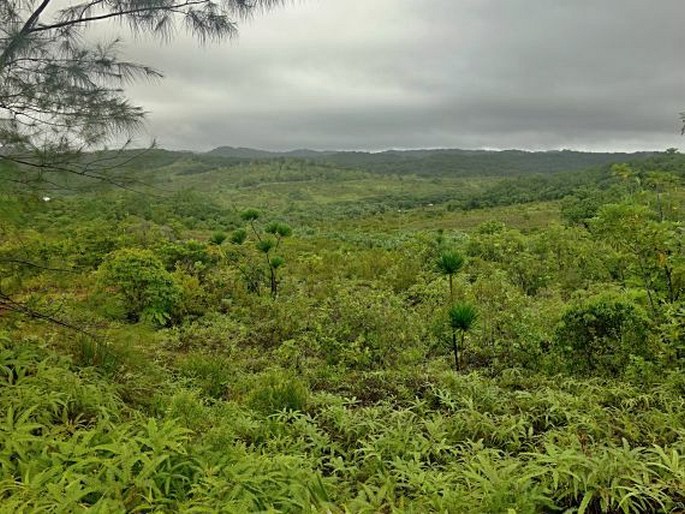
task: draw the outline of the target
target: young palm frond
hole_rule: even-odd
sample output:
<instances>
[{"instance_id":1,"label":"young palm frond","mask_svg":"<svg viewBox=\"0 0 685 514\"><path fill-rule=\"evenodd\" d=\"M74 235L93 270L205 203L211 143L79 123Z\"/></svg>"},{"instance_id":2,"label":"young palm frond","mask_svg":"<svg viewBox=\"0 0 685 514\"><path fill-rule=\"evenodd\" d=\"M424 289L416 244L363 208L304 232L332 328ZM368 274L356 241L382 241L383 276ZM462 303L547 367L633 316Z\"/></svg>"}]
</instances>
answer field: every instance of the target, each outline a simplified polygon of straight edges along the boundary
<instances>
[{"instance_id":1,"label":"young palm frond","mask_svg":"<svg viewBox=\"0 0 685 514\"><path fill-rule=\"evenodd\" d=\"M455 361L455 367L456 371L460 371L459 350L457 345L456 334L458 330L461 334L461 339L460 344L463 349L464 340L466 332L470 331L479 316L474 306L468 303L457 303L452 306L448 312L449 321L452 331L452 343Z\"/></svg>"},{"instance_id":2,"label":"young palm frond","mask_svg":"<svg viewBox=\"0 0 685 514\"><path fill-rule=\"evenodd\" d=\"M454 329L464 332L468 332L473 326L477 320L478 316L478 312L474 306L468 303L457 303L450 308L449 313L450 326Z\"/></svg>"},{"instance_id":3,"label":"young palm frond","mask_svg":"<svg viewBox=\"0 0 685 514\"><path fill-rule=\"evenodd\" d=\"M456 251L449 250L441 252L438 258L436 264L440 273L448 276L449 280L450 294L450 300L453 300L453 276L462 269L465 261L464 257Z\"/></svg>"}]
</instances>

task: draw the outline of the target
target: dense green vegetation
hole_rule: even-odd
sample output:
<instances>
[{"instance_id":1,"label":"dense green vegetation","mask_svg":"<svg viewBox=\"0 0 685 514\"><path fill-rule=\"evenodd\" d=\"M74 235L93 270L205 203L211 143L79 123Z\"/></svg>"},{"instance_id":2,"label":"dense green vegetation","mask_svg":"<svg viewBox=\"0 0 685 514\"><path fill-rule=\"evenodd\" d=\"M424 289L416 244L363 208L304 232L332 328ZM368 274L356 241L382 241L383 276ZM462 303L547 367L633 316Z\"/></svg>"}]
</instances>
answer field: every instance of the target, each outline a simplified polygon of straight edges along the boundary
<instances>
[{"instance_id":1,"label":"dense green vegetation","mask_svg":"<svg viewBox=\"0 0 685 514\"><path fill-rule=\"evenodd\" d=\"M683 226L685 158L672 151L618 165L600 164L587 170L462 176L458 173L388 172L290 157L253 161L171 154L157 151L112 173L136 189L146 185L144 194L76 178L72 188L7 189L2 193L0 245L0 512L390 512L577 513L679 512L685 509L685 245ZM4 170L5 176L21 177L17 170Z\"/></svg>"},{"instance_id":2,"label":"dense green vegetation","mask_svg":"<svg viewBox=\"0 0 685 514\"><path fill-rule=\"evenodd\" d=\"M517 150L496 151L447 149L429 150L392 150L374 153L364 152L345 152L298 150L280 153L244 148L220 147L208 152L207 156L248 160L283 159L305 159L319 163L328 163L348 168L361 169L376 173L403 174L415 174L431 176L443 175L452 176L514 175L536 173L546 174L562 171L581 170L589 167L615 163L649 157L651 153L643 152L634 154L577 152L569 150L540 152L529 152Z\"/></svg>"}]
</instances>

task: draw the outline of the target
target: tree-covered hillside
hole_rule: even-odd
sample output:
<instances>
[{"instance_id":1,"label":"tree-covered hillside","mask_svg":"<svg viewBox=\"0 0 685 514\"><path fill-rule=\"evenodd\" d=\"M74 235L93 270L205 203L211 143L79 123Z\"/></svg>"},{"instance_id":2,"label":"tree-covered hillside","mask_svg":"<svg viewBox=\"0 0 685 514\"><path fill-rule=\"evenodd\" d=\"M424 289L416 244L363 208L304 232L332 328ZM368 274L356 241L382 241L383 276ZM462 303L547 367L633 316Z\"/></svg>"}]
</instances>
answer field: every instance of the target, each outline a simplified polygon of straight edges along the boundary
<instances>
[{"instance_id":1,"label":"tree-covered hillside","mask_svg":"<svg viewBox=\"0 0 685 514\"><path fill-rule=\"evenodd\" d=\"M668 153L593 153L569 151L529 152L514 150L502 151L439 150L388 151L376 153L358 152L320 152L308 150L297 150L285 152L271 152L246 148L221 147L206 153L181 152L158 149L109 151L81 155L77 165L71 163L74 173L62 170L58 166L37 178L43 180L43 187L52 185L65 191L103 186L90 180L83 181L84 176L103 178L105 187L113 185L136 187L167 184L175 175L200 175L239 167L246 181L262 184L262 178L273 182L274 176L261 177L258 170L265 167L271 170L304 170L302 176L310 179L312 170L325 170L331 175L353 172L406 177L445 178L524 177L538 175L547 179L553 174L564 174L563 178L556 179L560 183L575 179L576 174L608 167L619 162L639 163ZM218 178L201 177L202 184L214 183ZM287 176L284 180L298 179ZM37 179L32 173L26 176Z\"/></svg>"},{"instance_id":2,"label":"tree-covered hillside","mask_svg":"<svg viewBox=\"0 0 685 514\"><path fill-rule=\"evenodd\" d=\"M630 154L626 153L594 153L565 150L557 151L534 152L515 150L498 151L449 149L429 150L392 150L380 152L343 152L298 150L286 152L271 152L245 148L219 147L204 155L216 157L235 158L249 160L259 160L285 158L300 158L378 173L403 174L462 176L518 175L532 173L545 174L562 171L575 171L597 166L646 158L656 153L642 152Z\"/></svg>"}]
</instances>

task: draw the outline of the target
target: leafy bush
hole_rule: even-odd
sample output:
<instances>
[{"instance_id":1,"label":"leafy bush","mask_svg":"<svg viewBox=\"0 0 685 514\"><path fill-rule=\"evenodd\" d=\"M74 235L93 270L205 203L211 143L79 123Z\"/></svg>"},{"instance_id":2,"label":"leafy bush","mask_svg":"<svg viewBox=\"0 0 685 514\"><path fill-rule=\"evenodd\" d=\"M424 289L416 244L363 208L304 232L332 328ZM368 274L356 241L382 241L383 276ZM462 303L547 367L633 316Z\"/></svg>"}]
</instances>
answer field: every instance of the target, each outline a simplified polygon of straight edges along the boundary
<instances>
[{"instance_id":1,"label":"leafy bush","mask_svg":"<svg viewBox=\"0 0 685 514\"><path fill-rule=\"evenodd\" d=\"M188 273L201 276L207 271L207 268L215 264L217 260L216 256L210 253L206 245L200 242L193 240L189 240L181 243L164 243L158 250L158 254L169 272L179 268Z\"/></svg>"},{"instance_id":2,"label":"leafy bush","mask_svg":"<svg viewBox=\"0 0 685 514\"><path fill-rule=\"evenodd\" d=\"M212 234L210 238L210 242L215 245L220 246L228 237L228 236L225 232L221 231L217 231Z\"/></svg>"},{"instance_id":3,"label":"leafy bush","mask_svg":"<svg viewBox=\"0 0 685 514\"><path fill-rule=\"evenodd\" d=\"M265 414L273 414L284 410L291 411L301 411L305 409L308 400L309 392L305 384L296 378L286 373L278 371L269 371L258 378L253 385L253 389L248 396L247 402L250 407L255 410Z\"/></svg>"},{"instance_id":4,"label":"leafy bush","mask_svg":"<svg viewBox=\"0 0 685 514\"><path fill-rule=\"evenodd\" d=\"M192 354L182 359L179 367L181 375L188 378L201 389L204 395L211 398L218 399L224 396L231 377L235 372L227 359L216 356L210 356L199 354Z\"/></svg>"},{"instance_id":5,"label":"leafy bush","mask_svg":"<svg viewBox=\"0 0 685 514\"><path fill-rule=\"evenodd\" d=\"M627 298L611 294L604 294L590 299L569 308L564 314L557 328L556 341L560 348L567 355L567 364L576 371L583 373L604 373L616 376L624 372L632 356L650 358L648 336L649 323L645 313Z\"/></svg>"},{"instance_id":6,"label":"leafy bush","mask_svg":"<svg viewBox=\"0 0 685 514\"><path fill-rule=\"evenodd\" d=\"M322 307L320 314L333 321L321 325L318 335L325 357L329 363L342 365L358 369L378 368L390 365L395 362L404 350L419 344L426 334L427 328L415 313L408 310L400 299L388 292L358 288L350 290L341 289L335 297L328 298Z\"/></svg>"},{"instance_id":7,"label":"leafy bush","mask_svg":"<svg viewBox=\"0 0 685 514\"><path fill-rule=\"evenodd\" d=\"M166 324L181 298L181 289L159 259L149 250L130 248L125 248L109 255L99 269L99 278L102 285L106 287L112 287L121 297L126 307L129 319L136 321L142 318L149 319L160 325Z\"/></svg>"}]
</instances>

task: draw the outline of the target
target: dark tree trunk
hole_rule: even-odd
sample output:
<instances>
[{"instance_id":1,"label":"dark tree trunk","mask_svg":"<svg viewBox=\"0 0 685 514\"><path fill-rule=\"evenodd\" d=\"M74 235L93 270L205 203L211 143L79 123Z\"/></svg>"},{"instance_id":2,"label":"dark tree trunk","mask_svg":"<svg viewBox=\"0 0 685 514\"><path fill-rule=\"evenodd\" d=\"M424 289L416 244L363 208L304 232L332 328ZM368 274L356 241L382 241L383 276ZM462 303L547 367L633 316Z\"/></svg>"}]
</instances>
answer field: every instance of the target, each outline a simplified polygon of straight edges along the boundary
<instances>
[{"instance_id":1,"label":"dark tree trunk","mask_svg":"<svg viewBox=\"0 0 685 514\"><path fill-rule=\"evenodd\" d=\"M670 303L675 303L677 296L673 285L672 274L672 270L666 263L663 267L668 293Z\"/></svg>"},{"instance_id":2,"label":"dark tree trunk","mask_svg":"<svg viewBox=\"0 0 685 514\"><path fill-rule=\"evenodd\" d=\"M456 334L456 330L452 328L452 343L455 362L455 369L458 373L460 370L460 366L458 348Z\"/></svg>"},{"instance_id":3,"label":"dark tree trunk","mask_svg":"<svg viewBox=\"0 0 685 514\"><path fill-rule=\"evenodd\" d=\"M277 284L276 273L273 267L270 267L270 272L271 290L272 296L275 298L277 295Z\"/></svg>"}]
</instances>

